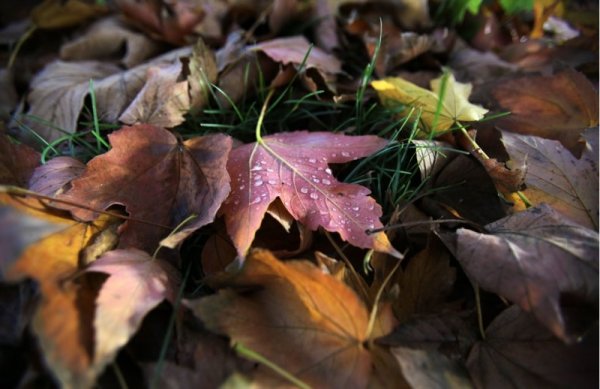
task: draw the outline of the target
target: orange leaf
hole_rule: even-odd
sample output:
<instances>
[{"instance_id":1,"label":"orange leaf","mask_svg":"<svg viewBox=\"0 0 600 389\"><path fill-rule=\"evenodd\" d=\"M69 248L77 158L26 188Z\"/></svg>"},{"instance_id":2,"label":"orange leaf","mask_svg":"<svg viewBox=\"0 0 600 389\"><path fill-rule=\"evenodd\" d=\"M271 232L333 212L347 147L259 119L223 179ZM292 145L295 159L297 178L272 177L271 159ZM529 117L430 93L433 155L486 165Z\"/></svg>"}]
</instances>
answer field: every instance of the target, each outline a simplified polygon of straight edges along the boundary
<instances>
[{"instance_id":1,"label":"orange leaf","mask_svg":"<svg viewBox=\"0 0 600 389\"><path fill-rule=\"evenodd\" d=\"M41 218L56 228L22 249L15 262L8 265L8 270L5 275L7 281L17 281L30 277L39 283L41 294L41 300L33 318L33 331L38 339L47 364L54 373L63 387L89 387L99 372L98 367L93 364L89 348L93 340L91 336L91 317L79 305L84 298L90 295L90 289L72 277L78 270L79 257L83 249L89 245L98 234L113 222L112 217L103 214L93 222L81 223L58 213L54 213L39 200L32 198L13 198L3 192L0 196L0 203L11 207L25 217ZM7 259L3 257L2 262L6 266Z\"/></svg>"},{"instance_id":2,"label":"orange leaf","mask_svg":"<svg viewBox=\"0 0 600 389\"><path fill-rule=\"evenodd\" d=\"M241 271L224 284L230 288L222 289L217 294L191 303L195 312L211 330L230 336L233 342L239 342L262 355L306 383L316 387L365 387L370 379L373 355L364 343L369 340L368 327L368 311L362 302L348 286L306 261L295 261L281 262L266 250L254 250L247 258Z\"/></svg>"}]
</instances>

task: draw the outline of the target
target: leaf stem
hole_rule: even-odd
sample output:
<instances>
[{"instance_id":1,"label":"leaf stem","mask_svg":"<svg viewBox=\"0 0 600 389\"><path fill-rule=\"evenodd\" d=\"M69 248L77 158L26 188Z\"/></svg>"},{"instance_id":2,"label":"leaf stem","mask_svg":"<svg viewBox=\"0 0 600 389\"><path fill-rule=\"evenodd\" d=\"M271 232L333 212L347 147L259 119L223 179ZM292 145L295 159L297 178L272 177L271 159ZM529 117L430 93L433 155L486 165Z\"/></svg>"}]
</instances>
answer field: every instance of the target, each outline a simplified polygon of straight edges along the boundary
<instances>
[{"instance_id":1,"label":"leaf stem","mask_svg":"<svg viewBox=\"0 0 600 389\"><path fill-rule=\"evenodd\" d=\"M264 146L264 142L261 135L261 130L266 112L268 107L269 102L273 95L275 91L275 89L271 89L267 95L265 100L262 106L255 130L255 134L256 142L261 145Z\"/></svg>"},{"instance_id":2,"label":"leaf stem","mask_svg":"<svg viewBox=\"0 0 600 389\"><path fill-rule=\"evenodd\" d=\"M483 318L481 305L480 292L479 286L477 284L473 284L474 292L475 292L476 308L478 324L478 326L482 339L486 339L485 332L483 322Z\"/></svg>"},{"instance_id":3,"label":"leaf stem","mask_svg":"<svg viewBox=\"0 0 600 389\"><path fill-rule=\"evenodd\" d=\"M490 158L481 148L476 142L468 133L465 127L458 121L455 122L459 126L460 130L465 137L473 148L473 152L478 155L484 160L489 160ZM527 208L533 205L523 192L517 191L516 193L523 202Z\"/></svg>"},{"instance_id":4,"label":"leaf stem","mask_svg":"<svg viewBox=\"0 0 600 389\"><path fill-rule=\"evenodd\" d=\"M490 158L481 148L476 142L470 135L464 126L458 121L456 121L457 126L458 125L460 130L465 137L473 148L473 152L479 155L482 159L487 160L491 159Z\"/></svg>"},{"instance_id":5,"label":"leaf stem","mask_svg":"<svg viewBox=\"0 0 600 389\"><path fill-rule=\"evenodd\" d=\"M290 382L298 387L302 389L310 389L310 386L296 377L292 374L274 363L262 355L248 348L240 343L234 343L234 349L237 353L246 358L260 363L264 365Z\"/></svg>"},{"instance_id":6,"label":"leaf stem","mask_svg":"<svg viewBox=\"0 0 600 389\"><path fill-rule=\"evenodd\" d=\"M383 291L399 267L401 262L399 259L386 277L378 290L373 303L365 336L365 339L370 339L371 335L372 334L377 316L379 303L383 294Z\"/></svg>"},{"instance_id":7,"label":"leaf stem","mask_svg":"<svg viewBox=\"0 0 600 389\"><path fill-rule=\"evenodd\" d=\"M15 47L11 52L7 66L8 69L12 68L13 65L20 50L22 46L31 36L37 29L38 27L34 24L33 24L23 33L17 42L16 46Z\"/></svg>"}]
</instances>

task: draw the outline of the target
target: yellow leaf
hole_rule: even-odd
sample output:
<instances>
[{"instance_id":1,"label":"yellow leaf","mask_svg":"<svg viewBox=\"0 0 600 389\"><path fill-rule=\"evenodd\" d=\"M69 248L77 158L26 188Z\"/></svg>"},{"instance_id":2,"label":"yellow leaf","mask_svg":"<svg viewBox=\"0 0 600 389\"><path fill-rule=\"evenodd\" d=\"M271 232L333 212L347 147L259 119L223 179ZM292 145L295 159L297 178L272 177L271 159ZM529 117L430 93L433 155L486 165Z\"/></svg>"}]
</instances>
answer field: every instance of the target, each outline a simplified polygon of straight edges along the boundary
<instances>
[{"instance_id":1,"label":"yellow leaf","mask_svg":"<svg viewBox=\"0 0 600 389\"><path fill-rule=\"evenodd\" d=\"M471 84L465 84L457 82L451 73L447 76L445 92L441 104L441 109L436 123L435 115L438 105L443 76L431 81L431 91L420 87L402 78L392 77L370 83L377 92L384 106L392 107L402 105L416 108L419 112L415 115L420 115L420 119L424 126L426 132L432 132L436 134L447 130L457 121L478 121L489 111L481 106L471 104L468 100L472 88Z\"/></svg>"}]
</instances>

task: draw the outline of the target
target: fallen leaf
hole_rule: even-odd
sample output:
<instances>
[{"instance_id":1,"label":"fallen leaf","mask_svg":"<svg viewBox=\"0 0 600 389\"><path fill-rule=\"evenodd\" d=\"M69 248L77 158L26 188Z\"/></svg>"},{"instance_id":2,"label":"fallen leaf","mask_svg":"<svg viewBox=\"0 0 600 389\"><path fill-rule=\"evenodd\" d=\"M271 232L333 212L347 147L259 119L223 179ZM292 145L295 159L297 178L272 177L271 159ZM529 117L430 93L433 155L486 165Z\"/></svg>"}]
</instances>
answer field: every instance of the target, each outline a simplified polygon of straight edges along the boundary
<instances>
[{"instance_id":1,"label":"fallen leaf","mask_svg":"<svg viewBox=\"0 0 600 389\"><path fill-rule=\"evenodd\" d=\"M0 185L13 185L23 187L27 187L27 183L33 173L35 168L40 164L40 156L38 152L23 144L14 143L5 135L0 132Z\"/></svg>"},{"instance_id":2,"label":"fallen leaf","mask_svg":"<svg viewBox=\"0 0 600 389\"><path fill-rule=\"evenodd\" d=\"M182 142L167 130L148 125L139 125L120 129L108 136L112 147L110 151L91 160L82 175L71 182L71 189L60 197L76 203L83 203L94 209L104 210L113 205L124 205L130 216L147 223L128 221L122 232L120 248L135 247L153 251L160 240L173 228L193 213L197 216L171 238L171 244L175 245L196 229L213 221L216 212L229 192L229 178L225 166L231 145L231 138L223 134L207 135ZM94 220L97 214L91 210L71 208L73 215L80 220Z\"/></svg>"},{"instance_id":3,"label":"fallen leaf","mask_svg":"<svg viewBox=\"0 0 600 389\"><path fill-rule=\"evenodd\" d=\"M168 357L172 354L167 352L167 358L162 361L141 364L148 383L155 381L158 387L177 389L183 384L188 387L224 388L223 383L234 373L243 374L251 374L255 367L253 363L238 356L224 337L211 332L200 326L196 317L186 310L182 320L178 323L176 340L170 344L174 345L173 360ZM157 373L157 369L161 369L159 376ZM149 315L147 318L152 319Z\"/></svg>"},{"instance_id":4,"label":"fallen leaf","mask_svg":"<svg viewBox=\"0 0 600 389\"><path fill-rule=\"evenodd\" d=\"M190 110L190 97L188 93L188 80L179 81L182 73L182 65L180 60L170 65L162 67L156 67L152 66L147 69L147 78L143 87L131 103L119 117L119 121L129 125L140 123L167 128L171 128L181 124L184 120L184 115Z\"/></svg>"},{"instance_id":5,"label":"fallen leaf","mask_svg":"<svg viewBox=\"0 0 600 389\"><path fill-rule=\"evenodd\" d=\"M534 204L547 203L566 216L584 226L594 229L598 229L598 193L599 189L598 172L598 148L592 150L589 146L582 151L581 159L577 159L557 141L532 136L518 135L503 131L502 140L512 160L519 164L524 164L528 167L525 179L526 188L523 192L528 199ZM594 136L598 137L596 128Z\"/></svg>"},{"instance_id":6,"label":"fallen leaf","mask_svg":"<svg viewBox=\"0 0 600 389\"><path fill-rule=\"evenodd\" d=\"M332 90L336 75L341 72L341 62L334 56L329 54L317 47L311 46L304 36L296 36L292 37L279 38L259 43L247 48L248 51L258 51L262 52L274 61L286 65L292 65L297 72L303 63L303 70L313 69L317 71L326 84L329 89ZM301 78L311 91L317 87L313 85L317 82L311 79L309 75L303 72Z\"/></svg>"},{"instance_id":7,"label":"fallen leaf","mask_svg":"<svg viewBox=\"0 0 600 389\"><path fill-rule=\"evenodd\" d=\"M280 261L267 251L255 250L246 260L240 272L223 285L216 295L188 302L197 316L203 321L210 330L229 336L233 342L238 342L257 352L311 386L320 387L366 387L371 373L372 355L363 343L367 340L368 313L364 305L351 289L336 279L324 273L311 263L304 261Z\"/></svg>"},{"instance_id":8,"label":"fallen leaf","mask_svg":"<svg viewBox=\"0 0 600 389\"><path fill-rule=\"evenodd\" d=\"M267 41L248 47L248 50L255 51L261 51L275 61L284 64L292 64L298 66L304 62L306 68L315 68L325 73L332 74L340 72L341 68L341 62L335 57L315 47L311 47L310 43L302 36L293 36L295 37L280 38Z\"/></svg>"},{"instance_id":9,"label":"fallen leaf","mask_svg":"<svg viewBox=\"0 0 600 389\"><path fill-rule=\"evenodd\" d=\"M550 76L536 76L530 75L517 77L499 82L491 91L497 103L498 109L510 111L511 115L497 120L496 125L500 129L526 135L532 135L560 141L570 152L579 158L585 147L585 143L580 134L587 128L598 125L598 93L584 75L572 69L567 69Z\"/></svg>"},{"instance_id":10,"label":"fallen leaf","mask_svg":"<svg viewBox=\"0 0 600 389\"><path fill-rule=\"evenodd\" d=\"M135 66L152 57L160 52L161 46L146 36L127 27L116 17L110 17L101 20L91 25L89 29L80 37L63 45L60 50L60 58L67 61L98 60L104 60L112 58L118 58L120 62L128 68Z\"/></svg>"},{"instance_id":11,"label":"fallen leaf","mask_svg":"<svg viewBox=\"0 0 600 389\"><path fill-rule=\"evenodd\" d=\"M450 255L443 245L431 237L426 248L410 259L406 268L398 273L396 285L399 289L399 296L393 303L394 314L400 323L409 319L412 315L430 313L440 309L446 301L451 291L456 278L456 270L449 265Z\"/></svg>"},{"instance_id":12,"label":"fallen leaf","mask_svg":"<svg viewBox=\"0 0 600 389\"><path fill-rule=\"evenodd\" d=\"M169 1L143 0L117 0L116 4L119 9L127 19L152 37L176 45L182 45L186 43L188 38L193 32L197 24L200 23L204 16L201 8L197 7L194 1L182 0Z\"/></svg>"},{"instance_id":13,"label":"fallen leaf","mask_svg":"<svg viewBox=\"0 0 600 389\"><path fill-rule=\"evenodd\" d=\"M573 342L589 323L571 323L565 300L567 296L572 296L594 306L598 304L598 233L582 227L567 220L547 205L541 205L507 217L485 227L489 234L480 233L465 229L457 230L457 246L456 257L472 281L484 289L498 294L514 302L526 311L530 311L538 320L558 337L567 342Z\"/></svg>"},{"instance_id":14,"label":"fallen leaf","mask_svg":"<svg viewBox=\"0 0 600 389\"><path fill-rule=\"evenodd\" d=\"M41 299L33 317L32 328L39 342L45 361L62 386L69 388L74 387L90 387L101 370L93 362L89 347L92 341L91 326L91 317L83 307L90 309L94 306L88 297L92 291L89 286L72 277L79 268L79 256L83 249L93 242L95 236L109 225L118 221L104 214L92 223L82 223L48 209L43 202L33 198L13 198L4 194L2 202L29 216L37 218L59 227L50 233L39 237L35 242L30 242L20 253L19 257L9 265L5 275L6 281L15 282L30 277L39 283Z\"/></svg>"},{"instance_id":15,"label":"fallen leaf","mask_svg":"<svg viewBox=\"0 0 600 389\"><path fill-rule=\"evenodd\" d=\"M435 351L416 350L411 348L398 347L390 349L401 367L404 378L412 388L469 388L473 387L467 372L464 367Z\"/></svg>"},{"instance_id":16,"label":"fallen leaf","mask_svg":"<svg viewBox=\"0 0 600 389\"><path fill-rule=\"evenodd\" d=\"M378 75L383 76L392 72L397 67L427 52L432 48L434 41L430 35L421 35L411 31L407 31L396 34L390 34L383 39L378 57L376 57L376 70Z\"/></svg>"},{"instance_id":17,"label":"fallen leaf","mask_svg":"<svg viewBox=\"0 0 600 389\"><path fill-rule=\"evenodd\" d=\"M486 159L480 159L478 158L486 169L500 193L504 194L508 194L523 190L526 182L527 166L524 162L520 164L515 161L511 161L507 163L503 163L494 158Z\"/></svg>"},{"instance_id":18,"label":"fallen leaf","mask_svg":"<svg viewBox=\"0 0 600 389\"><path fill-rule=\"evenodd\" d=\"M287 210L294 218L312 230L322 227L330 232L338 232L343 239L358 247L369 248L399 256L393 248L384 233L367 234L366 230L380 227L381 207L369 195L369 190L359 185L339 183L328 168L328 163L341 163L357 159L376 152L386 145L386 140L373 136L349 136L333 133L299 131L262 137L262 143L247 144L233 149L226 167L232 179L232 190L222 209L226 221L227 229L240 256L244 257L251 244L265 214L270 205L278 196Z\"/></svg>"},{"instance_id":19,"label":"fallen leaf","mask_svg":"<svg viewBox=\"0 0 600 389\"><path fill-rule=\"evenodd\" d=\"M578 344L566 345L537 323L533 317L516 306L512 306L501 313L486 329L486 338L474 345L467 362L467 368L477 388L494 387L563 387L594 388L598 387L598 324Z\"/></svg>"},{"instance_id":20,"label":"fallen leaf","mask_svg":"<svg viewBox=\"0 0 600 389\"><path fill-rule=\"evenodd\" d=\"M193 48L189 63L189 73L187 80L189 85L190 103L192 109L197 110L202 109L208 102L211 88L211 84L215 84L218 78L218 73L216 59L214 52L203 43L202 39L198 39Z\"/></svg>"},{"instance_id":21,"label":"fallen leaf","mask_svg":"<svg viewBox=\"0 0 600 389\"><path fill-rule=\"evenodd\" d=\"M331 52L340 46L337 30L336 16L337 12L337 4L330 4L331 2L324 0L317 0L314 5L313 14L318 23L315 27L315 40L318 46L327 52Z\"/></svg>"},{"instance_id":22,"label":"fallen leaf","mask_svg":"<svg viewBox=\"0 0 600 389\"><path fill-rule=\"evenodd\" d=\"M101 369L114 359L118 350L127 343L130 338L138 329L147 313L165 299L174 304L179 280L179 273L165 261L153 258L145 252L135 249L109 251L102 255L87 268L85 272L100 272L110 275L103 284L96 300L96 307L94 317L94 351L93 360L96 367Z\"/></svg>"},{"instance_id":23,"label":"fallen leaf","mask_svg":"<svg viewBox=\"0 0 600 389\"><path fill-rule=\"evenodd\" d=\"M392 347L400 347L421 350L429 350L438 351L450 359L463 362L478 336L475 327L470 324L474 322L470 314L447 312L416 316L394 328L393 332L383 337L377 339L377 343Z\"/></svg>"},{"instance_id":24,"label":"fallen leaf","mask_svg":"<svg viewBox=\"0 0 600 389\"><path fill-rule=\"evenodd\" d=\"M458 79L479 84L483 82L496 80L500 77L511 74L517 71L518 67L515 65L505 61L498 57L498 55L491 51L487 51L483 52L470 47L463 41L459 39L454 46L449 59L448 65Z\"/></svg>"},{"instance_id":25,"label":"fallen leaf","mask_svg":"<svg viewBox=\"0 0 600 389\"><path fill-rule=\"evenodd\" d=\"M72 27L86 22L107 12L108 8L105 4L101 4L93 1L77 0L44 0L41 4L37 5L32 11L30 16L36 27L44 29L56 29Z\"/></svg>"},{"instance_id":26,"label":"fallen leaf","mask_svg":"<svg viewBox=\"0 0 600 389\"><path fill-rule=\"evenodd\" d=\"M30 108L23 122L39 135L48 141L53 141L67 133L74 133L77 128L77 123L90 87L89 80L94 79L94 90L99 121L110 122L115 122L144 85L147 69L152 66L161 66L178 62L180 57L190 55L191 49L187 47L172 51L127 71L122 72L120 68L111 64L92 61L71 62L56 61L51 63L35 76L31 83L31 91L28 97ZM54 125L47 126L43 121Z\"/></svg>"},{"instance_id":27,"label":"fallen leaf","mask_svg":"<svg viewBox=\"0 0 600 389\"><path fill-rule=\"evenodd\" d=\"M29 181L29 185L28 189L34 192L51 197L55 196L66 184L82 174L85 168L84 164L78 160L71 157L63 156L53 158L45 164L40 166L35 169Z\"/></svg>"},{"instance_id":28,"label":"fallen leaf","mask_svg":"<svg viewBox=\"0 0 600 389\"><path fill-rule=\"evenodd\" d=\"M485 168L473 157L458 152L445 143L426 141L416 141L416 147L417 160L422 177L426 181L422 191L425 195L419 205L431 216L435 218L443 217L452 218L461 217L482 225L498 220L506 215L505 208L498 195L497 189Z\"/></svg>"},{"instance_id":29,"label":"fallen leaf","mask_svg":"<svg viewBox=\"0 0 600 389\"><path fill-rule=\"evenodd\" d=\"M488 111L480 106L471 104L468 100L472 88L471 84L465 84L457 82L452 73L448 73L445 92L441 104L441 108L437 122L435 116L439 100L440 92L444 76L438 78L431 81L431 91L418 86L401 78L392 77L374 81L371 84L378 94L383 104L390 107L402 105L416 108L420 111L416 114L425 126L427 131L435 134L448 130L456 121L476 121L482 119Z\"/></svg>"}]
</instances>

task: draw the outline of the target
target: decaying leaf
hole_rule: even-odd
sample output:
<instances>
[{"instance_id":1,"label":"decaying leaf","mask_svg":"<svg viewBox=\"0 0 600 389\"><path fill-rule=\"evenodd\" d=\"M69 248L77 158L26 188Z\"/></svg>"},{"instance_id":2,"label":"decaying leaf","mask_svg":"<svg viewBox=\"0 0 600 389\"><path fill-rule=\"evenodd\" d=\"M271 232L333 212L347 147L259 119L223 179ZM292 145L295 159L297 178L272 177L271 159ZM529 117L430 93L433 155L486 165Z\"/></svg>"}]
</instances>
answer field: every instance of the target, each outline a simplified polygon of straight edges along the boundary
<instances>
[{"instance_id":1,"label":"decaying leaf","mask_svg":"<svg viewBox=\"0 0 600 389\"><path fill-rule=\"evenodd\" d=\"M565 147L557 141L531 136L519 135L503 131L502 140L512 160L520 164L526 164L527 172L525 179L526 188L523 192L533 204L547 203L570 219L590 228L598 229L598 195L599 191L598 172L598 148L593 149L589 146L584 149L580 159L575 158ZM592 135L597 137L597 128Z\"/></svg>"},{"instance_id":2,"label":"decaying leaf","mask_svg":"<svg viewBox=\"0 0 600 389\"><path fill-rule=\"evenodd\" d=\"M365 388L371 372L372 355L363 345L367 339L368 313L364 305L351 289L338 280L306 261L295 261L281 262L266 250L255 250L248 256L240 272L224 284L216 295L189 302L196 315L212 330L229 336L233 342L239 342L263 355L268 359L310 385L317 387L348 387Z\"/></svg>"},{"instance_id":3,"label":"decaying leaf","mask_svg":"<svg viewBox=\"0 0 600 389\"><path fill-rule=\"evenodd\" d=\"M93 341L91 331L91 317L88 311L93 307L88 296L92 293L88 285L71 278L79 268L79 255L85 247L91 243L95 236L116 220L104 215L92 222L82 223L47 209L41 201L30 198L13 198L3 194L2 202L9 205L26 214L61 227L48 234L40 236L38 240L31 243L19 253L18 257L8 268L5 275L6 280L14 282L27 278L31 278L38 282L42 296L33 318L32 329L40 344L46 363L62 385L67 388L83 388L90 387L103 367L95 365L89 348Z\"/></svg>"},{"instance_id":4,"label":"decaying leaf","mask_svg":"<svg viewBox=\"0 0 600 389\"><path fill-rule=\"evenodd\" d=\"M287 38L280 38L267 41L248 47L247 50L252 51L260 51L276 62L286 65L292 65L297 71L302 63L304 71L311 70L317 71L330 90L334 89L333 84L335 77L341 70L341 62L334 56L329 54L317 47L312 47L304 36L295 36ZM316 81L303 71L301 78L310 91L317 90ZM285 76L285 69L279 73L280 80L276 80L275 83L285 83L292 78Z\"/></svg>"},{"instance_id":5,"label":"decaying leaf","mask_svg":"<svg viewBox=\"0 0 600 389\"><path fill-rule=\"evenodd\" d=\"M108 7L104 4L98 3L93 1L79 0L45 0L31 11L31 18L36 27L46 29L55 29L72 27L83 23L108 11Z\"/></svg>"},{"instance_id":6,"label":"decaying leaf","mask_svg":"<svg viewBox=\"0 0 600 389\"><path fill-rule=\"evenodd\" d=\"M415 314L431 313L439 309L447 299L456 278L456 270L449 265L450 254L435 238L431 238L427 247L409 260L407 267L399 273L396 284L399 289L399 296L393 304L395 316L402 323Z\"/></svg>"},{"instance_id":7,"label":"decaying leaf","mask_svg":"<svg viewBox=\"0 0 600 389\"><path fill-rule=\"evenodd\" d=\"M530 311L543 325L564 341L573 342L590 325L587 321L580 322L570 317L572 300L583 305L581 309L591 309L587 304L598 307L598 233L570 222L547 205L543 204L500 220L486 226L489 235L460 228L457 232L457 258L472 281L484 289L498 294L514 302L526 311Z\"/></svg>"},{"instance_id":8,"label":"decaying leaf","mask_svg":"<svg viewBox=\"0 0 600 389\"><path fill-rule=\"evenodd\" d=\"M179 281L179 273L165 261L153 258L145 252L135 249L109 251L93 262L85 271L90 272L100 272L110 275L103 284L96 300L96 308L94 316L94 349L93 362L99 368L105 366L115 358L117 352L130 338L138 329L143 319L147 313L165 299L174 302Z\"/></svg>"},{"instance_id":9,"label":"decaying leaf","mask_svg":"<svg viewBox=\"0 0 600 389\"><path fill-rule=\"evenodd\" d=\"M112 146L110 151L91 160L83 174L71 183L71 189L60 197L73 202L84 203L94 209L104 210L113 205L124 205L130 216L147 223L128 221L122 232L120 248L134 247L153 251L161 238L165 237L173 228L190 216L197 215L183 229L170 239L170 246L174 246L196 229L212 221L219 207L229 192L229 178L225 166L231 146L231 138L222 134L208 135L181 142L169 131L149 125L139 125L120 129L108 136ZM73 215L82 220L93 220L96 216L95 212L82 209L72 209Z\"/></svg>"},{"instance_id":10,"label":"decaying leaf","mask_svg":"<svg viewBox=\"0 0 600 389\"><path fill-rule=\"evenodd\" d=\"M472 90L471 84L465 84L457 82L452 73L448 73L445 90L442 100L440 113L437 119L435 115L439 100L444 75L431 81L431 91L418 86L401 78L394 77L373 81L371 84L378 94L383 104L391 107L403 105L419 109L420 119L424 124L427 131L435 133L442 132L448 129L457 121L478 121L489 111L480 106L472 104L467 100Z\"/></svg>"},{"instance_id":11,"label":"decaying leaf","mask_svg":"<svg viewBox=\"0 0 600 389\"><path fill-rule=\"evenodd\" d=\"M422 141L415 141L418 165L426 182L424 191L429 194L422 199L421 205L431 216L453 218L460 217L483 225L499 219L507 214L499 197L495 186L487 171L474 157L459 153L448 145L440 142Z\"/></svg>"},{"instance_id":12,"label":"decaying leaf","mask_svg":"<svg viewBox=\"0 0 600 389\"><path fill-rule=\"evenodd\" d=\"M510 111L512 115L499 119L496 124L500 129L526 135L532 135L560 141L576 158L580 156L585 147L585 143L580 134L587 128L596 126L598 122L598 93L585 76L572 69L567 69L550 76L522 76L499 82L491 91L498 104L499 109Z\"/></svg>"},{"instance_id":13,"label":"decaying leaf","mask_svg":"<svg viewBox=\"0 0 600 389\"><path fill-rule=\"evenodd\" d=\"M129 68L137 65L158 53L161 47L155 41L140 33L127 28L120 20L115 17L111 17L99 21L93 24L84 35L62 46L60 50L61 59L68 61L96 60L118 58L122 64Z\"/></svg>"},{"instance_id":14,"label":"decaying leaf","mask_svg":"<svg viewBox=\"0 0 600 389\"><path fill-rule=\"evenodd\" d=\"M566 345L537 323L533 317L516 306L512 306L496 317L486 330L486 339L476 344L469 355L467 367L477 388L498 387L563 387L594 388L598 387L598 324L578 343L571 345Z\"/></svg>"},{"instance_id":15,"label":"decaying leaf","mask_svg":"<svg viewBox=\"0 0 600 389\"><path fill-rule=\"evenodd\" d=\"M203 43L202 39L198 39L193 48L189 64L189 74L187 78L189 86L190 102L191 108L198 110L204 107L208 101L211 84L216 82L218 74L215 53Z\"/></svg>"},{"instance_id":16,"label":"decaying leaf","mask_svg":"<svg viewBox=\"0 0 600 389\"><path fill-rule=\"evenodd\" d=\"M122 13L134 24L152 37L176 45L180 45L185 44L188 36L192 34L196 25L201 21L204 15L202 9L195 5L193 1L186 0L166 1L144 0L140 1L126 0L117 0L116 3Z\"/></svg>"},{"instance_id":17,"label":"decaying leaf","mask_svg":"<svg viewBox=\"0 0 600 389\"><path fill-rule=\"evenodd\" d=\"M130 125L140 123L167 128L171 128L181 124L184 120L184 115L190 108L190 97L188 93L188 80L181 80L182 66L181 62L178 61L168 66L162 67L149 67L146 72L147 78L143 87L132 102L119 117L119 121Z\"/></svg>"},{"instance_id":18,"label":"decaying leaf","mask_svg":"<svg viewBox=\"0 0 600 389\"><path fill-rule=\"evenodd\" d=\"M409 348L413 349L438 351L452 360L463 361L469 351L477 339L478 335L474 326L473 315L448 312L417 316L399 325L387 336L377 339L377 343L393 347Z\"/></svg>"},{"instance_id":19,"label":"decaying leaf","mask_svg":"<svg viewBox=\"0 0 600 389\"><path fill-rule=\"evenodd\" d=\"M328 163L341 163L357 159L373 153L384 147L387 141L374 136L358 136L354 137L333 133L298 131L263 137L262 143L247 144L233 149L226 167L232 179L232 190L222 209L229 232L240 256L244 257L251 244L265 214L270 205L278 196L287 210L294 218L312 230L322 227L329 231L339 233L343 239L358 247L369 248L399 256L383 232L367 234L367 230L381 227L381 207L369 195L369 190L359 185L339 183L328 168Z\"/></svg>"},{"instance_id":20,"label":"decaying leaf","mask_svg":"<svg viewBox=\"0 0 600 389\"><path fill-rule=\"evenodd\" d=\"M447 358L442 354L438 352L430 350L417 350L409 348L397 347L390 350L400 365L405 379L409 384L411 388L457 388L471 388L472 386L469 376L465 369L458 363Z\"/></svg>"},{"instance_id":21,"label":"decaying leaf","mask_svg":"<svg viewBox=\"0 0 600 389\"><path fill-rule=\"evenodd\" d=\"M89 80L94 79L94 90L98 115L100 121L115 122L144 85L147 69L151 66L162 66L178 62L180 57L190 55L191 49L187 47L172 51L129 70L122 72L120 68L111 64L91 61L73 62L54 61L43 69L31 82L31 91L28 97L28 102L30 106L24 121L32 129L43 138L49 141L55 140L66 133L74 133L77 128L77 122L90 88ZM52 126L45 125L52 122Z\"/></svg>"},{"instance_id":22,"label":"decaying leaf","mask_svg":"<svg viewBox=\"0 0 600 389\"><path fill-rule=\"evenodd\" d=\"M56 157L52 159L45 164L35 169L29 183L29 190L33 191L40 194L52 197L56 195L66 184L82 174L85 169L85 165L81 162L71 157L62 156L64 157Z\"/></svg>"}]
</instances>

